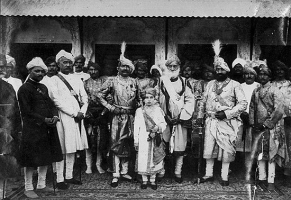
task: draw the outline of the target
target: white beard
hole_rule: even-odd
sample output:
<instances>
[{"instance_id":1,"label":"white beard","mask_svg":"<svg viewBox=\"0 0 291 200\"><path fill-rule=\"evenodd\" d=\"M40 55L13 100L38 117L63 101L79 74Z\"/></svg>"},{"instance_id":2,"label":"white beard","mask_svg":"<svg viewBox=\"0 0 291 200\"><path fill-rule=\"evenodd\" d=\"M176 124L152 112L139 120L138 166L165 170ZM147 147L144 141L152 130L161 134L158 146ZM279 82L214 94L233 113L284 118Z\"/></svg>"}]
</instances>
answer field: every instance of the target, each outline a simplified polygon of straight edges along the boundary
<instances>
[{"instance_id":1,"label":"white beard","mask_svg":"<svg viewBox=\"0 0 291 200\"><path fill-rule=\"evenodd\" d=\"M170 79L177 78L179 76L180 72L180 68L176 69L178 70L172 71L171 71L167 69L165 71L165 75Z\"/></svg>"}]
</instances>

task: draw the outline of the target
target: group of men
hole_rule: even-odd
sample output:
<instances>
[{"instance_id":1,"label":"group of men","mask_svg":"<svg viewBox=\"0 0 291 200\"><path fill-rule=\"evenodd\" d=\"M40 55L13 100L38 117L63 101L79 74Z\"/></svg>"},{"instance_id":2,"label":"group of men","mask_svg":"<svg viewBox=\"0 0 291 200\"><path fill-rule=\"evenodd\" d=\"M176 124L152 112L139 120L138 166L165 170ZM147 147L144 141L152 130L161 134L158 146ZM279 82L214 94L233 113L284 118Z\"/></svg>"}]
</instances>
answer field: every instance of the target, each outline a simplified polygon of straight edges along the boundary
<instances>
[{"instance_id":1,"label":"group of men","mask_svg":"<svg viewBox=\"0 0 291 200\"><path fill-rule=\"evenodd\" d=\"M79 156L81 150L85 150L86 156L87 174L92 173L92 155L97 155L96 162L96 167L99 173L106 173L102 166L102 158L109 157L108 170L114 173L111 182L111 187L117 187L121 179L132 180L133 176L129 172L130 163L134 165L132 149L134 132L134 117L136 109L143 106L142 95L146 88L155 88L157 92L155 98L156 102L163 111L167 125L162 134L163 141L166 145L166 152L173 155L175 159L175 167L174 172L176 182L183 183L182 172L183 160L189 140L189 134L195 134L194 128L205 126L203 157L206 161L205 175L200 178L200 182L214 181L213 170L215 158L222 162L220 185L225 186L229 185L229 166L235 159L237 151L249 152L246 161L248 167L256 154L259 172L258 182L263 185L267 185L269 189L274 189L275 168L276 164L286 169L284 174L289 175L291 165L289 160L291 140L289 136L290 130L290 108L291 86L287 76L289 69L285 64L279 61L273 64L274 79L271 83L272 74L265 61L247 62L239 57L232 63L232 72L227 64L221 56L216 55L212 66L188 62L182 67L179 59L176 55L168 59L164 65L151 67L150 71L152 78L147 77L148 67L147 60L141 59L133 62L124 56L124 46L117 67L118 75L112 77L100 76L101 68L97 63L88 62L88 74L82 71L86 60L82 55L75 57L70 53L62 50L54 57L49 57L45 62L39 57L34 58L26 65L29 75L23 85L12 84L18 101L22 120L22 131L18 161L24 169L25 181L25 195L30 198L37 198L32 183L33 168L38 167L38 179L37 190L49 190L45 183L47 166L52 165L56 175L56 187L63 190L68 189L69 184L82 184L80 180L74 179L73 174L75 158ZM1 56L1 72L2 76L1 84L5 81L9 83L7 62L15 66L15 61L10 57ZM162 178L165 173L165 168L159 172L158 177ZM136 78L131 77L136 70ZM268 173L266 173L266 165L268 161Z\"/></svg>"}]
</instances>

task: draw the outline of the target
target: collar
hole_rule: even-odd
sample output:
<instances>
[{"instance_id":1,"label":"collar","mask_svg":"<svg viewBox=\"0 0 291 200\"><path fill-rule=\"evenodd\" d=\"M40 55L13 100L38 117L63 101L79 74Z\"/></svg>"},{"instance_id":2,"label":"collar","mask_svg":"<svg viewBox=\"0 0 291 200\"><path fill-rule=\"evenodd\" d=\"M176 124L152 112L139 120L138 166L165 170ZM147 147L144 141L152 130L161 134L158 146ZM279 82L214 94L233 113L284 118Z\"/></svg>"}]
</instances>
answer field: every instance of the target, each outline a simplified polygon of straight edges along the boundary
<instances>
[{"instance_id":1,"label":"collar","mask_svg":"<svg viewBox=\"0 0 291 200\"><path fill-rule=\"evenodd\" d=\"M178 80L179 76L178 76L175 78L170 79L171 82L176 82Z\"/></svg>"}]
</instances>

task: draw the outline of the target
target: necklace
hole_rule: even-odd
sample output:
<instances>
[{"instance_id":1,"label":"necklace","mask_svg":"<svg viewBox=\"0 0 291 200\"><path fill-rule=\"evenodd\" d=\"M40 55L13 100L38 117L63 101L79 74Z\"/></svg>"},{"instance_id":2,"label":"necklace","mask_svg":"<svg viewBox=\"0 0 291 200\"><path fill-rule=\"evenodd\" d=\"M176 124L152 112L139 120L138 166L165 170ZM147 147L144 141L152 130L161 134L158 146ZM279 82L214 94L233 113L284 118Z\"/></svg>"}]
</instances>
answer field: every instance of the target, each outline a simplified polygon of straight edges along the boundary
<instances>
[{"instance_id":1,"label":"necklace","mask_svg":"<svg viewBox=\"0 0 291 200\"><path fill-rule=\"evenodd\" d=\"M221 83L219 83L216 79L215 83L215 87L214 85L213 91L218 95L220 95L223 91L224 87L230 82L230 80L228 77L226 80Z\"/></svg>"}]
</instances>

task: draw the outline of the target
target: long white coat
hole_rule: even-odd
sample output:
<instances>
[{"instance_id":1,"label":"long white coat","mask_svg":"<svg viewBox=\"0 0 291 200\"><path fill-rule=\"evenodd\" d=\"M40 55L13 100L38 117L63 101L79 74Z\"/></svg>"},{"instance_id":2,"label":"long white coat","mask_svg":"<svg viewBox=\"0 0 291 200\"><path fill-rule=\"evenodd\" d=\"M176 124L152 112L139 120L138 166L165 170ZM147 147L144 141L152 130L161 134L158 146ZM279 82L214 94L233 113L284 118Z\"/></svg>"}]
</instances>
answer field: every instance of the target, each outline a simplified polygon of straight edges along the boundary
<instances>
[{"instance_id":1,"label":"long white coat","mask_svg":"<svg viewBox=\"0 0 291 200\"><path fill-rule=\"evenodd\" d=\"M60 72L60 73L67 81L71 85L75 92L78 96L81 103L82 103L82 107L80 109L78 102L61 79L56 76L51 77L50 91L49 89L51 99L52 99L59 111L60 122L57 123L57 128L62 149L64 154L69 153L73 153L79 150L83 150L88 148L88 143L85 128L82 119L81 126L81 135L79 124L75 122L74 117L77 116L78 112L86 113L88 106L88 97L86 91L85 91L83 82L78 78L70 74L66 75Z\"/></svg>"}]
</instances>

